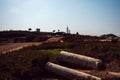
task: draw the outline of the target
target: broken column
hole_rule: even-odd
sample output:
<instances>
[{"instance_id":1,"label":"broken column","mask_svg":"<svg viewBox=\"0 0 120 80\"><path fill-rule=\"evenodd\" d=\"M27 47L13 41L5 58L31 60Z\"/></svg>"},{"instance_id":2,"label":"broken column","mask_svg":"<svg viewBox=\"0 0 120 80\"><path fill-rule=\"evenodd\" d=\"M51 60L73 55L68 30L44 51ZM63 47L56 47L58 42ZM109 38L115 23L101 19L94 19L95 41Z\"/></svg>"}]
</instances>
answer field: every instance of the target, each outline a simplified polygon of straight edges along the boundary
<instances>
[{"instance_id":1,"label":"broken column","mask_svg":"<svg viewBox=\"0 0 120 80\"><path fill-rule=\"evenodd\" d=\"M62 66L49 62L45 65L47 66L45 67L47 70L62 76L68 78L68 79L77 80L101 80L101 78L88 74L81 72L78 71L73 69Z\"/></svg>"},{"instance_id":2,"label":"broken column","mask_svg":"<svg viewBox=\"0 0 120 80\"><path fill-rule=\"evenodd\" d=\"M107 77L112 78L119 78L120 80L120 72L108 72L107 75Z\"/></svg>"},{"instance_id":3,"label":"broken column","mask_svg":"<svg viewBox=\"0 0 120 80\"><path fill-rule=\"evenodd\" d=\"M82 55L77 54L64 51L61 51L59 57L60 60L64 62L66 62L70 64L76 65L84 68L95 69L99 69L103 67L103 64L101 60L99 59L94 58Z\"/></svg>"}]
</instances>

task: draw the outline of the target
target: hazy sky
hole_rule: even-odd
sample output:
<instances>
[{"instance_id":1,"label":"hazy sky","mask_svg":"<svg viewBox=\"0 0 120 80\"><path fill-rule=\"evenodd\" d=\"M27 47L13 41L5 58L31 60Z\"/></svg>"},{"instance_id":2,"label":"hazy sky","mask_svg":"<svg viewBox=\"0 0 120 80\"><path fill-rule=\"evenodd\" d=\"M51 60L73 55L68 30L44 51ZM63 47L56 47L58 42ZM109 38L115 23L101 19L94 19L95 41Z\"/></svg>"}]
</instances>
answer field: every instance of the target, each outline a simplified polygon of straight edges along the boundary
<instances>
[{"instance_id":1,"label":"hazy sky","mask_svg":"<svg viewBox=\"0 0 120 80\"><path fill-rule=\"evenodd\" d=\"M43 31L50 31L59 29L62 31L66 31L66 29L67 25L70 29L72 33L74 33L78 32L81 34L89 34L96 35L101 34L112 33L120 35L120 0L0 0L0 30L11 30L9 29L18 30L28 30L29 27L33 29L31 30L35 30L36 28L40 28L42 32Z\"/></svg>"}]
</instances>

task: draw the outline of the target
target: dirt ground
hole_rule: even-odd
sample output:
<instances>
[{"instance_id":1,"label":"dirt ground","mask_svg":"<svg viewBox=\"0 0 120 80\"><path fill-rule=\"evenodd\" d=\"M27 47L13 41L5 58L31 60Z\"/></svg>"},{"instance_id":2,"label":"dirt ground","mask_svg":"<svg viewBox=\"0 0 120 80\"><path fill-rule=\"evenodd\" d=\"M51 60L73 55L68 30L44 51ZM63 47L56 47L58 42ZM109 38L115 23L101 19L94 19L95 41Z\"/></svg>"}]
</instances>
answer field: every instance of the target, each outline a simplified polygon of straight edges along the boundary
<instances>
[{"instance_id":1,"label":"dirt ground","mask_svg":"<svg viewBox=\"0 0 120 80\"><path fill-rule=\"evenodd\" d=\"M40 46L38 45L42 44L42 42L32 42L28 43L8 43L1 45L0 46L0 52L1 54L5 54L5 53L17 50L24 48L22 47L35 46Z\"/></svg>"},{"instance_id":2,"label":"dirt ground","mask_svg":"<svg viewBox=\"0 0 120 80\"><path fill-rule=\"evenodd\" d=\"M0 54L5 54L5 53L17 50L21 49L25 47L32 46L38 46L42 44L44 42L30 42L28 43L10 43L0 44ZM50 38L46 41L45 42L47 43L52 42L56 42L60 40L62 38L60 37L54 37Z\"/></svg>"}]
</instances>

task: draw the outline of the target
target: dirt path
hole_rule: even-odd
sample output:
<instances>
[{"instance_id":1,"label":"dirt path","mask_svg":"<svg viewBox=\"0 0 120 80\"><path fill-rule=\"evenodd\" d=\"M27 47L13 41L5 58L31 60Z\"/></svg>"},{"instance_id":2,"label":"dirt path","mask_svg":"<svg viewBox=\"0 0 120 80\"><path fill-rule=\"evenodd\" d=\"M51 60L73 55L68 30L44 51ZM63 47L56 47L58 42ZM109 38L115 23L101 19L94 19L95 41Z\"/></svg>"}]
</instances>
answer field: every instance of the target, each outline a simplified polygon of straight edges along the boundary
<instances>
[{"instance_id":1,"label":"dirt path","mask_svg":"<svg viewBox=\"0 0 120 80\"><path fill-rule=\"evenodd\" d=\"M31 42L29 43L7 43L4 45L0 45L0 52L1 54L5 54L5 53L17 50L24 48L22 47L34 46L38 46L42 44L42 42Z\"/></svg>"},{"instance_id":2,"label":"dirt path","mask_svg":"<svg viewBox=\"0 0 120 80\"><path fill-rule=\"evenodd\" d=\"M13 52L11 51L19 50L25 47L32 46L38 46L42 44L44 42L30 42L28 43L11 43L1 44L0 47L0 54L4 54L8 52ZM55 42L59 41L62 37L54 37L50 38L46 41L45 40L46 43Z\"/></svg>"},{"instance_id":3,"label":"dirt path","mask_svg":"<svg viewBox=\"0 0 120 80\"><path fill-rule=\"evenodd\" d=\"M63 38L61 37L54 37L50 38L46 41L44 42L48 43L53 42L57 42L61 40Z\"/></svg>"}]
</instances>

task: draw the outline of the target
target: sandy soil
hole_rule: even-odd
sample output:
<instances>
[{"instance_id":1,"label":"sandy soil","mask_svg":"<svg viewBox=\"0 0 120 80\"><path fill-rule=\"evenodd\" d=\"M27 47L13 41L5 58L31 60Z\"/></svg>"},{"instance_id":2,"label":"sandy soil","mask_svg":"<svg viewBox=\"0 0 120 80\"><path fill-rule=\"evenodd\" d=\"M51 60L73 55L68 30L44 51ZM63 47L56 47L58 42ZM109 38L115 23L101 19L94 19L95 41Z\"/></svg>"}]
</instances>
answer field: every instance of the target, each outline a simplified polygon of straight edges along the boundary
<instances>
[{"instance_id":1,"label":"sandy soil","mask_svg":"<svg viewBox=\"0 0 120 80\"><path fill-rule=\"evenodd\" d=\"M61 37L51 37L53 38L49 38L46 42L45 40L46 44L48 42L57 42L61 40L63 38Z\"/></svg>"}]
</instances>

